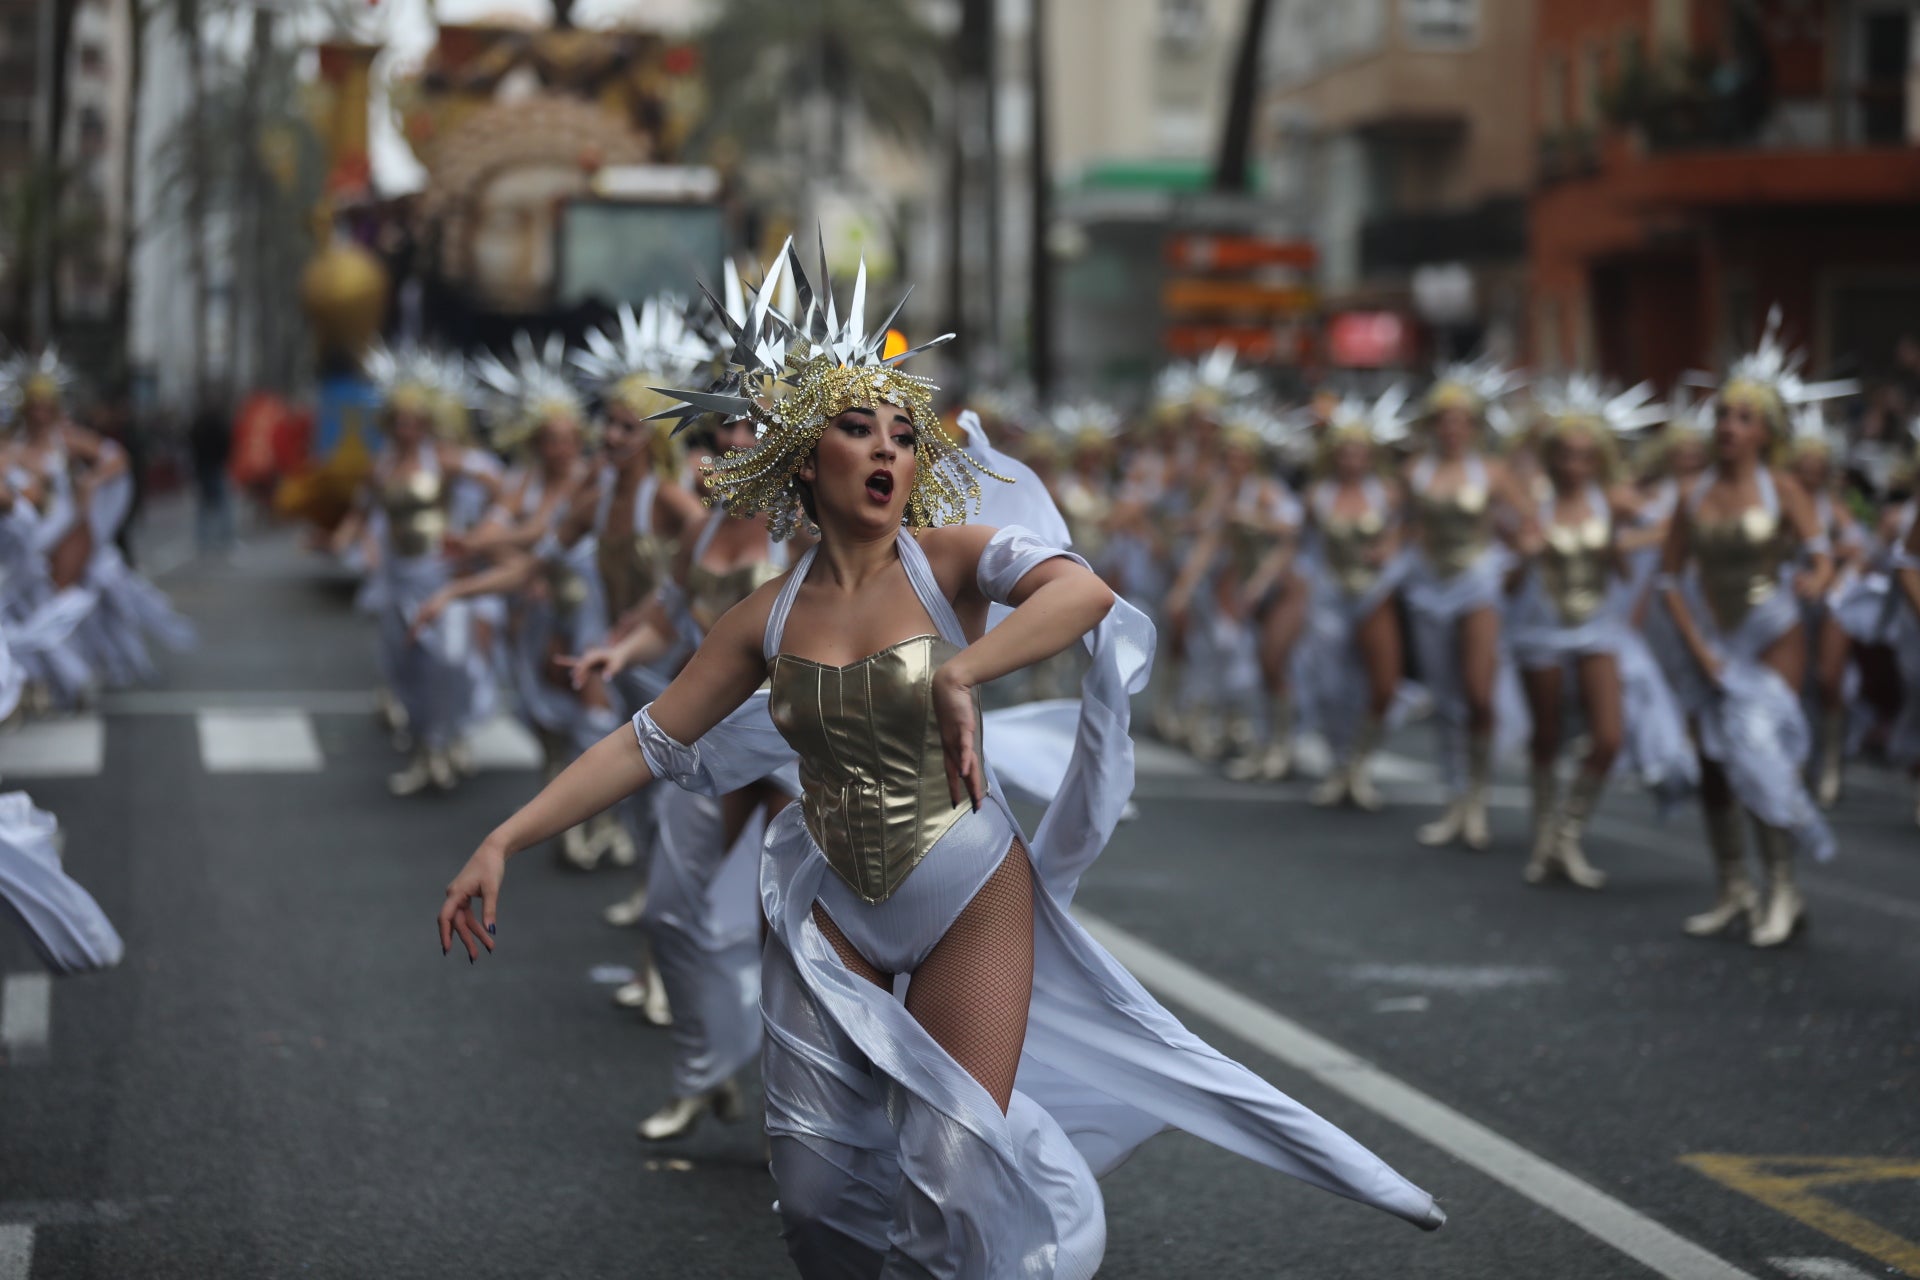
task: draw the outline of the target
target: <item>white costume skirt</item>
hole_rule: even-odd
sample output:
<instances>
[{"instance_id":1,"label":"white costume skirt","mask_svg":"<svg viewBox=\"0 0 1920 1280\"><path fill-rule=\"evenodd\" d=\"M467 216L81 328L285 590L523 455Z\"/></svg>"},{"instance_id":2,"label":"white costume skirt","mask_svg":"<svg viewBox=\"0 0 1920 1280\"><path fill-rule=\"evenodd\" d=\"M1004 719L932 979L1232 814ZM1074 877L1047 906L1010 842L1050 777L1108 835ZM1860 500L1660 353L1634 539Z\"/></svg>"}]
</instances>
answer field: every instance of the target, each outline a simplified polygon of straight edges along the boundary
<instances>
[{"instance_id":1,"label":"white costume skirt","mask_svg":"<svg viewBox=\"0 0 1920 1280\"><path fill-rule=\"evenodd\" d=\"M1355 594L1344 589L1316 555L1303 564L1310 586L1308 622L1294 655L1294 679L1301 729L1319 731L1339 761L1347 759L1359 727L1367 721L1370 701L1368 680L1357 639L1358 629L1399 587L1410 563L1404 553L1389 562L1369 589ZM1397 698L1388 724L1398 721L1404 699Z\"/></svg>"},{"instance_id":2,"label":"white costume skirt","mask_svg":"<svg viewBox=\"0 0 1920 1280\"><path fill-rule=\"evenodd\" d=\"M437 555L386 559L379 568L379 645L381 672L407 713L409 729L421 746L435 750L447 748L463 729L476 700L475 683L488 678L484 658L472 643L470 612L464 600L453 603L413 641L407 634L419 608L449 579L445 560Z\"/></svg>"},{"instance_id":3,"label":"white costume skirt","mask_svg":"<svg viewBox=\"0 0 1920 1280\"><path fill-rule=\"evenodd\" d=\"M1784 572L1778 589L1765 602L1753 608L1731 633L1720 632L1691 578L1684 585L1685 602L1707 645L1723 666L1718 684L1712 683L1691 656L1664 604L1649 615L1649 639L1681 707L1694 718L1700 753L1723 768L1736 799L1762 823L1791 832L1799 851L1825 861L1835 855L1835 838L1807 790L1801 772L1811 749L1811 734L1799 696L1776 671L1759 661L1760 653L1802 620Z\"/></svg>"},{"instance_id":4,"label":"white costume skirt","mask_svg":"<svg viewBox=\"0 0 1920 1280\"><path fill-rule=\"evenodd\" d=\"M1471 566L1448 578L1437 575L1421 555L1411 552L1402 590L1410 614L1412 637L1420 678L1435 700L1443 774L1449 787L1458 792L1466 783L1467 704L1460 676L1459 623L1477 610L1501 607L1504 578L1511 565L1511 553L1502 545L1489 546ZM1529 736L1530 720L1509 645L1503 633L1493 686L1494 754L1497 760L1519 749Z\"/></svg>"},{"instance_id":5,"label":"white costume skirt","mask_svg":"<svg viewBox=\"0 0 1920 1280\"><path fill-rule=\"evenodd\" d=\"M92 896L62 870L56 819L35 806L24 792L0 793L0 899L25 925L37 952L54 973L74 974L112 967L122 959L123 944L115 929Z\"/></svg>"},{"instance_id":6,"label":"white costume skirt","mask_svg":"<svg viewBox=\"0 0 1920 1280\"><path fill-rule=\"evenodd\" d=\"M756 877L766 823L758 815L748 821L731 847L724 847L721 800L669 787L658 798L656 839L648 875L646 908L640 921L672 1010L673 1096L690 1098L719 1086L755 1059L761 1049L760 978L760 912Z\"/></svg>"},{"instance_id":7,"label":"white costume skirt","mask_svg":"<svg viewBox=\"0 0 1920 1280\"><path fill-rule=\"evenodd\" d=\"M1046 815L1026 843L1034 870L1034 984L1025 1044L1008 1113L911 1016L902 1002L845 967L813 919L814 903L823 902L844 934L878 964L909 967L932 946L1021 834L996 785L980 812L962 815L887 903L872 907L842 891L794 805L770 824L761 876L761 901L771 929L762 972L768 1128L788 1248L806 1277L934 1276L968 1280L1088 1277L1099 1267L1106 1234L1097 1182L1151 1135L1173 1127L1429 1229L1445 1221L1432 1200L1350 1137L1189 1033L1071 918L1067 910L1082 875L1104 847L1132 788L1128 698L1143 689L1152 658L1153 630L1123 602L1088 639L1092 651L1072 757ZM643 711L635 731L655 772L695 789L723 793L788 751L767 719L764 692L692 747L669 740ZM1060 553L1019 529L1002 529L984 554L978 579L990 599L1004 601L1027 570Z\"/></svg>"},{"instance_id":8,"label":"white costume skirt","mask_svg":"<svg viewBox=\"0 0 1920 1280\"><path fill-rule=\"evenodd\" d=\"M1533 671L1559 668L1564 672L1563 693L1571 705L1579 705L1573 666L1580 657L1606 653L1615 659L1621 691L1623 741L1618 767L1629 770L1664 810L1698 787L1698 759L1686 729L1685 714L1643 637L1627 621L1638 595L1638 587L1631 581L1616 583L1602 607L1583 624L1564 625L1536 582L1530 582L1509 612L1509 639L1521 670Z\"/></svg>"}]
</instances>

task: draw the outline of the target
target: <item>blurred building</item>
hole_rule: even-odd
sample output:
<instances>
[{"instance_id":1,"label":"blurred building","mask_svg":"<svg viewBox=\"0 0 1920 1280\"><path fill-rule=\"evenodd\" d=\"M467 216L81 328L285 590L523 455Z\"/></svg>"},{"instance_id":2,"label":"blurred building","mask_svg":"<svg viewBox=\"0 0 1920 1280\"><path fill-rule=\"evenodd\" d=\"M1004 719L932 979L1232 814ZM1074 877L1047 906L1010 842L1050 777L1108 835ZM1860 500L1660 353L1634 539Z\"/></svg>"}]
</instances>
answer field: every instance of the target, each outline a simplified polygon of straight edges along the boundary
<instances>
[{"instance_id":1,"label":"blurred building","mask_svg":"<svg viewBox=\"0 0 1920 1280\"><path fill-rule=\"evenodd\" d=\"M1433 348L1463 350L1488 342L1509 346L1525 318L1526 204L1534 162L1526 68L1538 9L1575 7L1527 0L1275 0L1265 51L1264 137L1276 195L1296 201L1319 251L1319 285L1335 364L1403 364L1425 359Z\"/></svg>"},{"instance_id":2,"label":"blurred building","mask_svg":"<svg viewBox=\"0 0 1920 1280\"><path fill-rule=\"evenodd\" d=\"M1868 375L1892 367L1896 342L1920 314L1920 136L1916 136L1916 9L1910 4L1871 0L1589 0L1580 4L1542 4L1531 69L1541 181L1530 206L1532 346L1541 363L1594 365L1622 377L1669 381L1685 369L1707 367L1753 337L1769 305L1783 306L1790 336L1810 346L1816 365L1843 363Z\"/></svg>"},{"instance_id":3,"label":"blurred building","mask_svg":"<svg viewBox=\"0 0 1920 1280\"><path fill-rule=\"evenodd\" d=\"M9 315L23 342L40 323L59 319L63 343L71 360L105 374L114 356L114 335L107 325L124 272L132 71L131 0L81 0L69 6L48 0L7 0L0 4L0 182L9 216L0 228L0 246L11 287ZM19 286L19 266L50 250L59 258L54 286L35 297ZM39 206L47 188L50 161L60 175L60 202L49 225L41 232L26 211ZM64 63L60 77L53 76L56 56Z\"/></svg>"}]
</instances>

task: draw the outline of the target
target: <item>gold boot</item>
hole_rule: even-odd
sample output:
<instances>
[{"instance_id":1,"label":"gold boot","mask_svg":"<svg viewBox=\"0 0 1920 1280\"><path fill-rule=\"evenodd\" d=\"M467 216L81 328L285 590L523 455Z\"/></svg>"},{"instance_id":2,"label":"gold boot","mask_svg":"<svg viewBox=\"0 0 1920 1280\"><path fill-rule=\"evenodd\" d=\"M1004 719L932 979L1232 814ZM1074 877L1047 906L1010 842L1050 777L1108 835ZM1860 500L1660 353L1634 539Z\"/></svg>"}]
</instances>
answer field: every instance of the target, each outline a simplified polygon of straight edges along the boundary
<instances>
[{"instance_id":1,"label":"gold boot","mask_svg":"<svg viewBox=\"0 0 1920 1280\"><path fill-rule=\"evenodd\" d=\"M1260 763L1260 777L1273 782L1283 781L1291 775L1294 762L1294 705L1290 694L1274 695L1270 703L1268 717L1268 742Z\"/></svg>"},{"instance_id":2,"label":"gold boot","mask_svg":"<svg viewBox=\"0 0 1920 1280\"><path fill-rule=\"evenodd\" d=\"M1356 808L1366 812L1377 812L1383 808L1384 803L1372 780L1370 760L1384 737L1384 724L1380 719L1370 718L1364 722L1354 743L1347 770L1347 789L1349 798Z\"/></svg>"},{"instance_id":3,"label":"gold boot","mask_svg":"<svg viewBox=\"0 0 1920 1280\"><path fill-rule=\"evenodd\" d=\"M1827 709L1822 717L1822 727L1814 789L1816 802L1824 810L1832 810L1840 799L1843 787L1843 763L1846 711L1844 705Z\"/></svg>"},{"instance_id":4,"label":"gold boot","mask_svg":"<svg viewBox=\"0 0 1920 1280\"><path fill-rule=\"evenodd\" d=\"M1787 944L1804 924L1806 917L1804 900L1795 883L1793 873L1793 845L1791 833L1782 828L1767 826L1756 821L1755 826L1762 862L1766 869L1768 881L1766 900L1757 924L1751 929L1750 940L1755 948L1773 948Z\"/></svg>"},{"instance_id":5,"label":"gold boot","mask_svg":"<svg viewBox=\"0 0 1920 1280\"><path fill-rule=\"evenodd\" d=\"M654 1142L676 1139L690 1134L701 1117L710 1109L716 1118L726 1123L736 1123L744 1113L738 1087L731 1079L716 1088L693 1097L675 1099L638 1124L638 1134L643 1140Z\"/></svg>"},{"instance_id":6,"label":"gold boot","mask_svg":"<svg viewBox=\"0 0 1920 1280\"><path fill-rule=\"evenodd\" d=\"M610 905L603 910L603 917L607 923L615 927L624 928L637 924L644 913L647 897L647 889L643 881L635 892L627 898Z\"/></svg>"},{"instance_id":7,"label":"gold boot","mask_svg":"<svg viewBox=\"0 0 1920 1280\"><path fill-rule=\"evenodd\" d=\"M620 1007L639 1011L644 1021L654 1027L666 1027L672 1025L672 1015L664 985L658 970L649 957L642 972L633 980L616 989L613 995L613 1002Z\"/></svg>"},{"instance_id":8,"label":"gold boot","mask_svg":"<svg viewBox=\"0 0 1920 1280\"><path fill-rule=\"evenodd\" d=\"M1758 911L1758 899L1746 871L1744 844L1740 824L1740 810L1736 804L1725 808L1705 810L1709 843L1714 859L1718 890L1715 904L1707 911L1687 918L1683 924L1684 931L1691 936L1704 938L1719 935L1744 918L1751 921Z\"/></svg>"},{"instance_id":9,"label":"gold boot","mask_svg":"<svg viewBox=\"0 0 1920 1280\"><path fill-rule=\"evenodd\" d=\"M1532 799L1532 836L1531 855L1523 870L1523 878L1527 883L1538 885L1546 882L1559 867L1557 854L1559 821L1558 800L1558 778L1554 767L1535 765L1530 776Z\"/></svg>"},{"instance_id":10,"label":"gold boot","mask_svg":"<svg viewBox=\"0 0 1920 1280\"><path fill-rule=\"evenodd\" d=\"M390 793L397 797L410 796L422 792L435 782L429 759L429 752L420 749L415 751L406 769L390 774L387 781Z\"/></svg>"},{"instance_id":11,"label":"gold boot","mask_svg":"<svg viewBox=\"0 0 1920 1280\"><path fill-rule=\"evenodd\" d=\"M1425 847L1443 847L1451 844L1460 838L1465 826L1467 801L1463 795L1453 800L1439 818L1421 826L1416 833L1416 841Z\"/></svg>"},{"instance_id":12,"label":"gold boot","mask_svg":"<svg viewBox=\"0 0 1920 1280\"><path fill-rule=\"evenodd\" d=\"M1492 770L1492 740L1490 736L1476 735L1469 742L1469 786L1464 802L1461 839L1468 847L1476 851L1484 851L1490 846L1490 833L1487 806Z\"/></svg>"},{"instance_id":13,"label":"gold boot","mask_svg":"<svg viewBox=\"0 0 1920 1280\"><path fill-rule=\"evenodd\" d=\"M1191 756L1203 763L1218 763L1227 747L1218 709L1210 704L1201 704L1186 719L1187 726L1185 737Z\"/></svg>"},{"instance_id":14,"label":"gold boot","mask_svg":"<svg viewBox=\"0 0 1920 1280\"><path fill-rule=\"evenodd\" d=\"M1555 862L1570 882L1583 889L1597 890L1606 883L1606 874L1589 863L1580 840L1606 786L1606 776L1582 770L1571 785L1555 836Z\"/></svg>"}]
</instances>

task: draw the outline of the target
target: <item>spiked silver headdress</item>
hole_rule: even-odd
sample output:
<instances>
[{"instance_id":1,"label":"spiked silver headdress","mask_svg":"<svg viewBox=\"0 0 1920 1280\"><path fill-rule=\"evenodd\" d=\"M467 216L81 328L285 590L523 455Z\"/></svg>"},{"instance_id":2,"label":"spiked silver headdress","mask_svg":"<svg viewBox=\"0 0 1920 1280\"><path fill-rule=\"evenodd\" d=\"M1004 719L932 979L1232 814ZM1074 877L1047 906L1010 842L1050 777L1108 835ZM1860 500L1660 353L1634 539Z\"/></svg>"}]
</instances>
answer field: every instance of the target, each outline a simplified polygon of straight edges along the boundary
<instances>
[{"instance_id":1,"label":"spiked silver headdress","mask_svg":"<svg viewBox=\"0 0 1920 1280\"><path fill-rule=\"evenodd\" d=\"M475 361L474 372L488 394L495 445L504 449L524 444L546 421L568 420L586 429L583 397L569 372L564 336L554 332L538 348L529 334L523 331L513 335L511 366L488 352Z\"/></svg>"},{"instance_id":2,"label":"spiked silver headdress","mask_svg":"<svg viewBox=\"0 0 1920 1280\"><path fill-rule=\"evenodd\" d=\"M1435 380L1423 399L1423 416L1431 416L1452 408L1463 409L1476 418L1486 420L1504 399L1526 385L1525 375L1490 358L1484 357L1478 360L1445 364L1437 370ZM1505 423L1489 421L1498 432Z\"/></svg>"},{"instance_id":3,"label":"spiked silver headdress","mask_svg":"<svg viewBox=\"0 0 1920 1280\"><path fill-rule=\"evenodd\" d=\"M1261 391L1259 376L1251 371L1237 368L1237 352L1233 345L1222 343L1194 362L1176 362L1162 370L1155 383L1155 406L1162 411L1204 410L1217 411L1232 403L1253 397Z\"/></svg>"},{"instance_id":4,"label":"spiked silver headdress","mask_svg":"<svg viewBox=\"0 0 1920 1280\"><path fill-rule=\"evenodd\" d=\"M425 348L408 342L392 348L382 341L375 341L362 361L365 372L384 406L397 410L433 416L443 376L437 358Z\"/></svg>"},{"instance_id":5,"label":"spiked silver headdress","mask_svg":"<svg viewBox=\"0 0 1920 1280\"><path fill-rule=\"evenodd\" d=\"M593 329L586 336L586 349L572 353L572 363L586 378L603 400L621 402L643 419L668 406L654 386L688 379L714 357L711 345L689 325L683 300L665 295L645 301L637 315L629 304L620 305L613 330Z\"/></svg>"},{"instance_id":6,"label":"spiked silver headdress","mask_svg":"<svg viewBox=\"0 0 1920 1280\"><path fill-rule=\"evenodd\" d=\"M916 477L907 504L907 522L914 527L963 522L981 498L976 474L986 474L949 434L932 408L933 383L898 370L905 359L950 340L949 334L908 350L892 327L905 297L883 323L869 329L866 319L867 269L861 262L845 319L838 312L822 246L822 283L816 292L789 239L783 254L784 268L792 277L798 316L782 316L771 307L775 273L759 288L744 324L726 315L733 343L721 389L709 391L660 390L685 406L656 416L692 420L709 413L754 421L758 438L752 448L729 453L708 467L709 486L730 512L741 517L765 511L774 537L786 537L806 520L795 475L815 448L828 422L849 409L894 404L908 411L916 430ZM727 310L702 287L717 312Z\"/></svg>"},{"instance_id":7,"label":"spiked silver headdress","mask_svg":"<svg viewBox=\"0 0 1920 1280\"><path fill-rule=\"evenodd\" d=\"M1375 399L1349 394L1336 403L1328 416L1328 427L1323 439L1323 447L1328 451L1347 443L1363 443L1378 447L1397 447L1408 440L1416 417L1409 388L1404 384L1395 384Z\"/></svg>"},{"instance_id":8,"label":"spiked silver headdress","mask_svg":"<svg viewBox=\"0 0 1920 1280\"><path fill-rule=\"evenodd\" d=\"M58 404L63 403L75 380L72 370L61 360L56 343L49 343L36 354L16 352L0 364L0 399L9 413L17 413L30 401L40 398Z\"/></svg>"},{"instance_id":9,"label":"spiked silver headdress","mask_svg":"<svg viewBox=\"0 0 1920 1280\"><path fill-rule=\"evenodd\" d=\"M1778 439L1785 439L1793 429L1792 415L1803 406L1856 394L1861 388L1859 381L1851 379L1810 382L1803 375L1806 352L1788 348L1781 339L1782 312L1777 304L1770 308L1759 346L1733 363L1715 396L1719 403L1751 405L1763 415Z\"/></svg>"},{"instance_id":10,"label":"spiked silver headdress","mask_svg":"<svg viewBox=\"0 0 1920 1280\"><path fill-rule=\"evenodd\" d=\"M1594 426L1619 439L1631 439L1668 420L1672 411L1668 405L1657 400L1654 385L1648 381L1618 392L1601 378L1586 374L1575 374L1568 377L1548 380L1534 387L1534 399L1548 433Z\"/></svg>"}]
</instances>

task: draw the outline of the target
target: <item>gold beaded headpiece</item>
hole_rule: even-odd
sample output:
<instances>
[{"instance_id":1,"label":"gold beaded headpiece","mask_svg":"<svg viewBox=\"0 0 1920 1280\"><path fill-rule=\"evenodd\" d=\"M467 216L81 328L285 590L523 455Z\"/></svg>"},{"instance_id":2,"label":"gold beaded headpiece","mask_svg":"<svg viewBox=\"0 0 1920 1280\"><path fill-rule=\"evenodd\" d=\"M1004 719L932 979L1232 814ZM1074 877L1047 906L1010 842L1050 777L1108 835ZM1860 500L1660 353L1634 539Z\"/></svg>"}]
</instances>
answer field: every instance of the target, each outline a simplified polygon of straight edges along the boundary
<instances>
[{"instance_id":1,"label":"gold beaded headpiece","mask_svg":"<svg viewBox=\"0 0 1920 1280\"><path fill-rule=\"evenodd\" d=\"M706 470L712 495L735 517L767 513L772 537L785 538L808 523L795 476L815 448L828 422L850 409L892 404L907 411L916 431L916 477L907 502L906 522L913 528L964 522L982 498L978 475L994 476L968 456L933 411L933 383L897 369L904 359L951 340L950 334L908 350L892 327L905 298L883 324L869 331L864 320L868 273L861 262L846 318L838 313L822 249L822 287L816 295L790 240L754 299L746 323L737 322L703 285L708 300L725 319L734 345L718 387L704 391L657 389L681 404L654 417L682 419L679 431L709 414L755 423L757 443L711 462ZM775 312L770 303L781 269L791 272L800 315L797 321Z\"/></svg>"}]
</instances>

